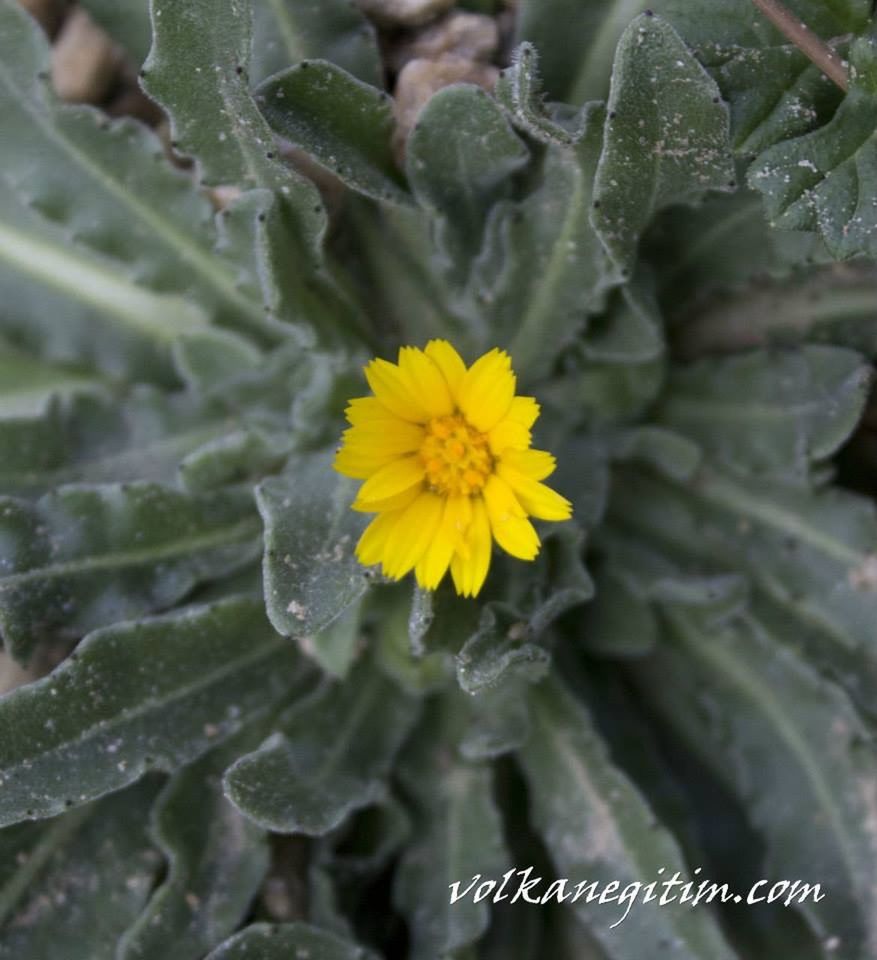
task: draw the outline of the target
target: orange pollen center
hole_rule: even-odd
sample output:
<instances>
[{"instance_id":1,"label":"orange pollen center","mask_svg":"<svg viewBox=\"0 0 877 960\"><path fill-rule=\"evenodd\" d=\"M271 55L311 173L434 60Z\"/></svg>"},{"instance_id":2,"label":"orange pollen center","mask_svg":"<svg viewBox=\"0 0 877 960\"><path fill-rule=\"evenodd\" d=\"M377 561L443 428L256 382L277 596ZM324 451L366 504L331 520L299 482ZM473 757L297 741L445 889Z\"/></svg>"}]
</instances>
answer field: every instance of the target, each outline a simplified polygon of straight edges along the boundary
<instances>
[{"instance_id":1,"label":"orange pollen center","mask_svg":"<svg viewBox=\"0 0 877 960\"><path fill-rule=\"evenodd\" d=\"M469 425L460 414L432 419L426 426L426 436L419 450L426 472L426 482L433 492L446 496L470 496L481 491L493 470L494 464L486 436Z\"/></svg>"}]
</instances>

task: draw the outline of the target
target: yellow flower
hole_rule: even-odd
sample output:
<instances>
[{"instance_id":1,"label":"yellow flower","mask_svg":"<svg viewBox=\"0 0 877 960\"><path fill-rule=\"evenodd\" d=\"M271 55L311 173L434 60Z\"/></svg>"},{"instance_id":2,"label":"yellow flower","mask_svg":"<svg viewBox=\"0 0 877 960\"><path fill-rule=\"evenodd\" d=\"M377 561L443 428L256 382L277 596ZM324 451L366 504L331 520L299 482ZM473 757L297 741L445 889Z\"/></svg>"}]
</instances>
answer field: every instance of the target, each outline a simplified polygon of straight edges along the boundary
<instances>
[{"instance_id":1,"label":"yellow flower","mask_svg":"<svg viewBox=\"0 0 877 960\"><path fill-rule=\"evenodd\" d=\"M528 516L558 522L571 517L571 503L541 482L555 470L555 458L548 452L530 449L531 428L540 411L533 397L515 396L516 379L507 353L493 349L468 367L448 341L432 340L422 349L402 347L396 364L376 358L364 370L374 396L352 399L346 411L350 425L333 466L341 474L365 481L352 507L356 510L376 514L356 547L357 558L366 566L381 564L384 575L398 580L413 569L420 587L435 590L449 568L458 594L474 597L480 590L489 570L493 539L508 553L523 560L535 560L541 542Z\"/></svg>"}]
</instances>

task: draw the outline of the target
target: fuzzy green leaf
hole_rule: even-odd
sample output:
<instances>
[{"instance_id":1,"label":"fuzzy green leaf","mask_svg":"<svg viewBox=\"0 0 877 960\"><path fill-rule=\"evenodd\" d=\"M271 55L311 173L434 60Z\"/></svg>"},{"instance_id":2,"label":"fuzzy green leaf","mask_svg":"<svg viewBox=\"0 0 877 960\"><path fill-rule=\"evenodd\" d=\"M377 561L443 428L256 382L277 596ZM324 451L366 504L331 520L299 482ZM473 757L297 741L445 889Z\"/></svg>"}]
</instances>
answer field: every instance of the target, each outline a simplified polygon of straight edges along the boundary
<instances>
[{"instance_id":1,"label":"fuzzy green leaf","mask_svg":"<svg viewBox=\"0 0 877 960\"><path fill-rule=\"evenodd\" d=\"M64 252L53 253L48 239L33 249L15 221L0 232L0 261L19 255L18 269L63 292L69 286L124 310L132 319L144 314L140 326L177 326L167 308L147 310L150 298L196 294L201 305L225 321L258 330L265 326L259 302L238 286L235 268L214 253L215 237L210 204L194 187L191 178L166 163L160 141L149 129L131 120L110 121L94 108L60 106L47 87L49 48L40 28L11 0L0 2L0 107L9 136L4 155L3 179L25 203L62 230ZM78 248L88 248L117 262L114 269L91 266L92 277L79 276ZM194 317L200 312L188 303L175 312Z\"/></svg>"},{"instance_id":2,"label":"fuzzy green leaf","mask_svg":"<svg viewBox=\"0 0 877 960\"><path fill-rule=\"evenodd\" d=\"M332 451L296 457L282 476L266 480L257 490L257 500L265 526L265 598L268 615L277 630L297 638L309 637L308 649L319 658L320 633L365 592L368 582L366 572L354 555L355 544L365 524L363 515L349 509L353 496L353 484L332 471Z\"/></svg>"},{"instance_id":3,"label":"fuzzy green leaf","mask_svg":"<svg viewBox=\"0 0 877 960\"><path fill-rule=\"evenodd\" d=\"M704 301L720 292L739 291L751 298L751 282L767 277L786 277L797 267L828 260L827 252L813 235L771 229L765 221L762 200L755 191L742 189L730 195L713 195L698 207L671 207L659 217L646 240L647 258L654 265L662 303L670 321L681 322L700 317ZM754 311L749 324L755 331L762 322L775 319L776 311Z\"/></svg>"},{"instance_id":4,"label":"fuzzy green leaf","mask_svg":"<svg viewBox=\"0 0 877 960\"><path fill-rule=\"evenodd\" d=\"M695 439L713 460L732 470L800 482L809 480L812 466L834 454L849 437L862 415L871 378L870 369L859 354L840 348L816 345L772 354L757 352L721 359L705 359L689 366L671 369L667 391L656 412L656 420Z\"/></svg>"},{"instance_id":5,"label":"fuzzy green leaf","mask_svg":"<svg viewBox=\"0 0 877 960\"><path fill-rule=\"evenodd\" d=\"M496 96L498 100L509 113L514 124L536 139L546 144L560 146L571 146L581 141L591 120L592 113L588 108L596 105L590 104L570 117L552 116L551 110L545 104L538 64L538 54L534 45L524 42L513 52L511 66L503 72L497 85Z\"/></svg>"},{"instance_id":6,"label":"fuzzy green leaf","mask_svg":"<svg viewBox=\"0 0 877 960\"><path fill-rule=\"evenodd\" d=\"M877 216L874 211L877 206L877 104L873 77L877 63L877 43L860 39L851 48L852 85L848 94L831 120L817 130L777 144L764 151L748 172L749 183L764 195L767 214L774 225L788 229L818 231L834 258L845 259L864 253L874 254L877 249Z\"/></svg>"},{"instance_id":7,"label":"fuzzy green leaf","mask_svg":"<svg viewBox=\"0 0 877 960\"><path fill-rule=\"evenodd\" d=\"M91 15L98 24L103 27L112 38L124 48L136 65L142 64L149 50L152 34L149 12L149 0L84 0L81 4Z\"/></svg>"},{"instance_id":8,"label":"fuzzy green leaf","mask_svg":"<svg viewBox=\"0 0 877 960\"><path fill-rule=\"evenodd\" d=\"M384 782L393 760L416 716L416 701L381 674L379 670L364 662L345 682L332 684L320 696L292 708L278 723L278 730L256 751L239 759L225 775L225 794L247 818L271 831L319 836L339 826L351 813L381 799L386 789Z\"/></svg>"},{"instance_id":9,"label":"fuzzy green leaf","mask_svg":"<svg viewBox=\"0 0 877 960\"><path fill-rule=\"evenodd\" d=\"M12 692L0 701L0 824L51 816L71 805L80 804L138 780L149 768L170 771L198 757L253 717L260 716L309 676L293 644L271 631L259 604L243 599L232 599L151 619L104 628L87 636L74 655L46 678Z\"/></svg>"},{"instance_id":10,"label":"fuzzy green leaf","mask_svg":"<svg viewBox=\"0 0 877 960\"><path fill-rule=\"evenodd\" d=\"M7 417L0 421L0 444L9 443L9 457L0 457L0 482L5 491L19 495L37 495L62 484L146 481L174 483L178 469L191 455L199 466L199 477L206 471L206 453L196 451L217 441L236 424L235 418L209 408L186 394L166 394L147 386L136 387L121 401L106 391L78 395L67 402L50 402L40 415L16 421ZM37 368L25 355L17 362L27 376ZM57 380L53 389L64 389Z\"/></svg>"},{"instance_id":11,"label":"fuzzy green leaf","mask_svg":"<svg viewBox=\"0 0 877 960\"><path fill-rule=\"evenodd\" d=\"M224 797L221 787L221 774L236 757L251 745L255 731L245 727L242 733L174 775L160 795L152 813L151 832L169 862L167 876L133 926L124 934L117 952L118 960L189 960L200 957L234 931L244 917L263 880L269 864L268 847L264 833L242 817Z\"/></svg>"},{"instance_id":12,"label":"fuzzy green leaf","mask_svg":"<svg viewBox=\"0 0 877 960\"><path fill-rule=\"evenodd\" d=\"M417 200L433 219L436 246L455 277L467 275L470 260L479 250L487 211L508 190L508 178L526 164L530 155L522 140L513 132L500 107L482 89L469 85L454 85L436 93L419 116L418 124L408 140L406 166L409 182Z\"/></svg>"},{"instance_id":13,"label":"fuzzy green leaf","mask_svg":"<svg viewBox=\"0 0 877 960\"><path fill-rule=\"evenodd\" d=\"M53 363L70 364L110 377L172 386L180 382L172 363L171 346L181 334L209 331L207 314L195 304L176 294L155 293L136 284L109 258L72 246L63 228L46 221L20 204L0 177L0 283L5 294L0 310L0 333L18 346Z\"/></svg>"},{"instance_id":14,"label":"fuzzy green leaf","mask_svg":"<svg viewBox=\"0 0 877 960\"><path fill-rule=\"evenodd\" d=\"M813 898L799 904L823 942L837 940L840 956L853 958L873 953L877 939L875 912L877 830L872 813L877 771L869 734L844 693L817 673L794 652L797 639L792 628L775 634L747 615L721 629L678 607L671 611L668 633L654 655L636 668L644 692L702 760L735 790L767 844L767 877L821 884L824 895L818 903Z\"/></svg>"},{"instance_id":15,"label":"fuzzy green leaf","mask_svg":"<svg viewBox=\"0 0 877 960\"><path fill-rule=\"evenodd\" d=\"M412 800L415 812L415 839L404 854L394 882L393 901L408 918L412 939L411 960L424 960L453 955L481 937L490 922L487 904L472 902L471 894L455 903L449 903L452 883L459 882L462 894L477 873L485 880L499 881L508 863L500 815L493 798L490 766L464 762L453 756L460 733L460 704L451 699L444 703L433 703L412 742L406 748L400 770L401 779Z\"/></svg>"},{"instance_id":16,"label":"fuzzy green leaf","mask_svg":"<svg viewBox=\"0 0 877 960\"><path fill-rule=\"evenodd\" d=\"M374 954L364 948L334 934L303 923L291 923L282 925L254 924L249 926L212 952L205 960L289 960L293 957L310 960L375 960Z\"/></svg>"},{"instance_id":17,"label":"fuzzy green leaf","mask_svg":"<svg viewBox=\"0 0 877 960\"><path fill-rule=\"evenodd\" d=\"M615 46L624 29L632 19L649 5L645 0L595 0L584 4L576 0L523 0L517 20L517 41L532 41L543 59L543 72L550 97L578 104L590 99L605 99Z\"/></svg>"},{"instance_id":18,"label":"fuzzy green leaf","mask_svg":"<svg viewBox=\"0 0 877 960\"><path fill-rule=\"evenodd\" d=\"M590 653L610 658L621 658L642 656L653 648L658 638L658 625L650 606L628 585L624 573L610 565L597 568L595 600L584 609L580 638L581 646Z\"/></svg>"},{"instance_id":19,"label":"fuzzy green leaf","mask_svg":"<svg viewBox=\"0 0 877 960\"><path fill-rule=\"evenodd\" d=\"M252 81L257 84L268 77L302 60L319 59L329 60L364 82L376 86L381 86L383 72L374 28L358 9L344 0L257 0L254 11L254 31Z\"/></svg>"},{"instance_id":20,"label":"fuzzy green leaf","mask_svg":"<svg viewBox=\"0 0 877 960\"><path fill-rule=\"evenodd\" d=\"M760 595L794 623L809 657L846 689L865 713L872 714L877 683L877 652L873 627L877 605L874 569L877 552L877 515L870 500L835 488L813 492L761 480L734 478L704 469L691 487L683 489L652 477L626 472L615 483L610 515L624 529L637 533L681 558L694 557L722 570L737 569L747 574Z\"/></svg>"},{"instance_id":21,"label":"fuzzy green leaf","mask_svg":"<svg viewBox=\"0 0 877 960\"><path fill-rule=\"evenodd\" d=\"M622 281L619 272L612 266L590 222L593 179L602 140L602 108L596 108L586 113L587 131L584 141L572 150L549 145L544 162L541 186L520 204L502 203L495 207L488 222L484 248L473 272L473 296L490 321L489 342L508 343L518 373L526 383L545 377L555 359L584 329L588 316L603 309L608 289Z\"/></svg>"},{"instance_id":22,"label":"fuzzy green leaf","mask_svg":"<svg viewBox=\"0 0 877 960\"><path fill-rule=\"evenodd\" d=\"M153 45L141 75L144 89L168 110L176 146L199 161L202 181L209 184L234 184L244 189L263 188L282 192L304 211L306 198L312 207L317 201L316 189L275 159L274 136L261 116L249 90L247 73L251 55L252 29L252 0L230 5L222 0L196 0L183 6L168 0L153 0L151 11L154 35ZM180 82L179 70L185 71L185 82Z\"/></svg>"},{"instance_id":23,"label":"fuzzy green leaf","mask_svg":"<svg viewBox=\"0 0 877 960\"><path fill-rule=\"evenodd\" d=\"M620 269L631 271L640 235L659 209L670 204L694 200L710 189L726 189L735 179L730 150L727 109L721 102L718 88L669 24L654 16L641 16L629 26L619 42L612 74L612 85L608 101L603 150L596 174L592 220L607 250Z\"/></svg>"},{"instance_id":24,"label":"fuzzy green leaf","mask_svg":"<svg viewBox=\"0 0 877 960\"><path fill-rule=\"evenodd\" d=\"M155 484L135 483L93 487L68 485L32 503L10 498L0 500L0 525L4 546L0 576L0 625L8 650L22 663L27 661L40 641L51 638L74 639L95 628L171 606L200 582L228 574L258 555L260 529L249 494L224 492L195 498Z\"/></svg>"},{"instance_id":25,"label":"fuzzy green leaf","mask_svg":"<svg viewBox=\"0 0 877 960\"><path fill-rule=\"evenodd\" d=\"M256 91L255 96L267 121L276 132L300 148L353 189L373 198L402 203L410 202L402 177L395 165L391 149L391 138L394 122L389 97L381 91L356 79L339 66L324 60L306 60L265 81Z\"/></svg>"},{"instance_id":26,"label":"fuzzy green leaf","mask_svg":"<svg viewBox=\"0 0 877 960\"><path fill-rule=\"evenodd\" d=\"M5 960L90 960L115 956L116 943L144 906L160 867L160 858L152 846L145 827L157 785L153 780L42 824L25 824L0 831L0 855L3 865L0 875L0 959Z\"/></svg>"},{"instance_id":27,"label":"fuzzy green leaf","mask_svg":"<svg viewBox=\"0 0 877 960\"><path fill-rule=\"evenodd\" d=\"M716 352L734 352L755 347L776 345L785 347L798 343L828 343L860 351L870 357L877 356L877 326L870 321L877 306L873 269L862 264L839 271L830 267L816 270L805 276L799 274L782 281L764 282L711 301L695 310L685 311L674 338L676 351L684 360ZM785 237L802 237L809 241L809 235L787 233Z\"/></svg>"},{"instance_id":28,"label":"fuzzy green leaf","mask_svg":"<svg viewBox=\"0 0 877 960\"><path fill-rule=\"evenodd\" d=\"M630 883L661 879L658 872L687 874L678 848L669 831L659 825L641 795L609 759L605 745L593 727L588 714L554 676L532 690L531 699L531 737L518 755L529 784L533 822L542 835L560 876L600 883L618 882L618 892ZM679 904L638 903L623 922L613 926L625 912L624 905L618 904L617 915L604 904L589 903L583 897L573 907L611 957L635 956L642 943L673 943L676 956L704 960L734 957L711 917ZM574 892L567 883L564 893L570 899Z\"/></svg>"}]
</instances>

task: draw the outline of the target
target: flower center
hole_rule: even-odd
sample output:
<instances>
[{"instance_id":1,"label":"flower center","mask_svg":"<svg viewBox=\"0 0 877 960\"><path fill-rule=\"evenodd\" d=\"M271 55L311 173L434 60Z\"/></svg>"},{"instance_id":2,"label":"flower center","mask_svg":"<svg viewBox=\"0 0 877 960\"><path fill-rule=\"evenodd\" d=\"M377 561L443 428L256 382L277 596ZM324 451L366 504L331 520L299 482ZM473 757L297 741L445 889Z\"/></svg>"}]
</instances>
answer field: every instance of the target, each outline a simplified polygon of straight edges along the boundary
<instances>
[{"instance_id":1,"label":"flower center","mask_svg":"<svg viewBox=\"0 0 877 960\"><path fill-rule=\"evenodd\" d=\"M486 436L469 425L460 414L432 419L426 426L426 436L420 448L420 454L426 470L426 482L433 492L446 496L469 496L480 492L493 470L494 465Z\"/></svg>"}]
</instances>

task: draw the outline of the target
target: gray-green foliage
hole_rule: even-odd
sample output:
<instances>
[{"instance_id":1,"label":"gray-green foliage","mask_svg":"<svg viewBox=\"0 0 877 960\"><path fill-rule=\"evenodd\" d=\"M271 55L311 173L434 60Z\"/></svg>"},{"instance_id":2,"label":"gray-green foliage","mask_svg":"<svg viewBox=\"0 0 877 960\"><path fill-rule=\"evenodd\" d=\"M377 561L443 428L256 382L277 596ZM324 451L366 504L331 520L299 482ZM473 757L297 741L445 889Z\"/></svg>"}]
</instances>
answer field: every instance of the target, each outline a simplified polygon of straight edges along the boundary
<instances>
[{"instance_id":1,"label":"gray-green foliage","mask_svg":"<svg viewBox=\"0 0 877 960\"><path fill-rule=\"evenodd\" d=\"M743 0L598 0L521 0L497 90L459 83L431 95L405 138L399 135L387 52L412 35L380 29L345 0L83 0L168 117L171 145L141 122L59 102L49 86L50 44L16 0L0 0L0 658L0 960L237 960L506 959L871 960L877 950L875 787L877 783L877 513L871 500L877 463L868 398L874 356L877 78L869 0L789 0L797 15L849 57L851 88L845 96ZM543 405L533 441L559 458L553 483L575 504L572 521L541 532L544 549L532 565L499 556L477 601L385 582L353 553L368 517L350 509L357 486L331 469L347 399L366 394L363 361L436 336L451 339L470 360L496 344L511 351L521 392ZM651 883L673 875L737 886L762 878L820 883L827 897L789 907L635 903L572 901L563 883ZM553 903L537 906L450 895L532 865ZM457 8L507 19L494 0L468 0ZM29 681L5 693L13 659Z\"/></svg>"}]
</instances>

